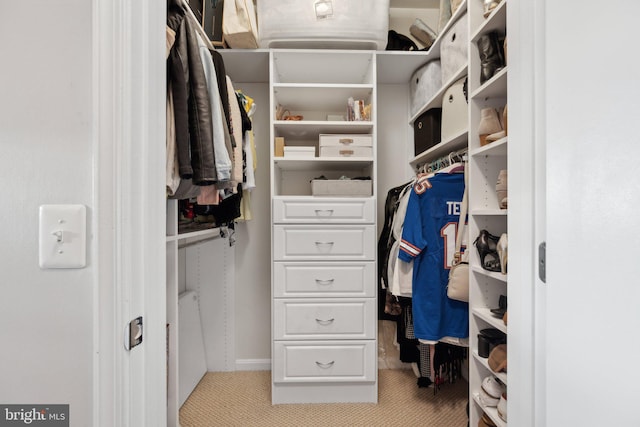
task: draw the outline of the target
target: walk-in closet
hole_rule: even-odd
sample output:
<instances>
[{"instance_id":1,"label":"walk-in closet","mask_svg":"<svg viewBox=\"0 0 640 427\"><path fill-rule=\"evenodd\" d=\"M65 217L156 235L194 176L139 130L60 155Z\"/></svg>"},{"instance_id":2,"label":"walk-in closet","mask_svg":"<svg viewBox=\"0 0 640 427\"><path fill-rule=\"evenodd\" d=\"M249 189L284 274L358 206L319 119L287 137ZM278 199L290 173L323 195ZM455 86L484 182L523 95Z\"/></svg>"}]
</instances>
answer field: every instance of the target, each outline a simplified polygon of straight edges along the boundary
<instances>
[{"instance_id":1,"label":"walk-in closet","mask_svg":"<svg viewBox=\"0 0 640 427\"><path fill-rule=\"evenodd\" d=\"M474 0L27 0L0 2L3 72L0 81L0 169L3 183L0 312L0 425L54 423L72 426L175 426L392 425L560 427L637 426L638 370L634 368L640 351L636 249L638 190L635 166L639 91L636 29L639 2ZM226 6L248 19L217 26Z\"/></svg>"}]
</instances>

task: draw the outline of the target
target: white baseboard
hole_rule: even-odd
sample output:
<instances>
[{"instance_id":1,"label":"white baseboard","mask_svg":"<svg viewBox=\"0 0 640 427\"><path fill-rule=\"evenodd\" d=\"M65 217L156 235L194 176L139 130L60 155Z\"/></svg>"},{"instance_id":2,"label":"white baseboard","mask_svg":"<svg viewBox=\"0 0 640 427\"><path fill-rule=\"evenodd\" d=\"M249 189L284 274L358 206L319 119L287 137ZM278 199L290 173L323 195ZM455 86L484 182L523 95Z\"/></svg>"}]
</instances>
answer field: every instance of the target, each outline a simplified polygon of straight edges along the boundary
<instances>
[{"instance_id":1,"label":"white baseboard","mask_svg":"<svg viewBox=\"0 0 640 427\"><path fill-rule=\"evenodd\" d=\"M237 359L235 364L236 368L236 371L267 371L271 370L271 359Z\"/></svg>"}]
</instances>

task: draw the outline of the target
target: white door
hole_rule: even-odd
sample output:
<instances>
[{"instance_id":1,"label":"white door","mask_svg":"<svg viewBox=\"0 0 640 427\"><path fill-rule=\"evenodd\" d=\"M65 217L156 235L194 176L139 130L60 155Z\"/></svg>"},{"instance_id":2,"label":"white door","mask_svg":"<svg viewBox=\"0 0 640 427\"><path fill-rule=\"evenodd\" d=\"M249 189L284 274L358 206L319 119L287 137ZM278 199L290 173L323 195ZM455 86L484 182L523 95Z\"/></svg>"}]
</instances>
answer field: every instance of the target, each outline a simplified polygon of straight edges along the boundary
<instances>
[{"instance_id":1,"label":"white door","mask_svg":"<svg viewBox=\"0 0 640 427\"><path fill-rule=\"evenodd\" d=\"M544 47L544 80L538 90L541 95L536 130L546 146L546 179L539 175L537 182L546 187L546 219L547 275L544 292L536 327L542 329L540 345L545 349L545 358L536 362L537 375L544 374L535 395L545 401L537 403L537 426L561 427L570 426L640 426L637 407L640 394L640 283L640 177L637 159L640 152L640 61L637 36L640 13L640 1L618 0L609 2L557 1L544 2L544 23L535 37Z\"/></svg>"}]
</instances>

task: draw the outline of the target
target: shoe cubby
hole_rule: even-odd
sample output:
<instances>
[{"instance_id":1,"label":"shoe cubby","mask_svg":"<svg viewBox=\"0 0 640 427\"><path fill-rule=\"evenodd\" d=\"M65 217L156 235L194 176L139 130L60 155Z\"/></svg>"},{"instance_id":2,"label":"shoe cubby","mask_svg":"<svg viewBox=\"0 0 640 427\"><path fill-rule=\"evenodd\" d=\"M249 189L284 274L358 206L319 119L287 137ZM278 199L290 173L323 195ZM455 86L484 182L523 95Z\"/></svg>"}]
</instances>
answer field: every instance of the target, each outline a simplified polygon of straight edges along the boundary
<instances>
[{"instance_id":1,"label":"shoe cubby","mask_svg":"<svg viewBox=\"0 0 640 427\"><path fill-rule=\"evenodd\" d=\"M469 378L470 396L470 425L476 425L485 413L496 426L506 426L506 422L500 418L495 407L489 406L480 397L482 381L491 374L508 386L508 375L504 372L496 373L491 370L487 359L478 354L478 333L484 329L494 328L508 335L508 327L501 317L490 310L498 308L501 295L508 299L508 272L491 271L483 264L478 250L473 243L482 230L486 230L497 239L506 234L504 241L508 241L508 186L507 177L508 164L508 124L507 120L508 70L504 49L507 32L507 14L508 0L488 2L481 0L468 0L469 28L469 71L468 78L469 100L469 226L470 302L469 335L470 349ZM508 242L506 251L508 260Z\"/></svg>"}]
</instances>

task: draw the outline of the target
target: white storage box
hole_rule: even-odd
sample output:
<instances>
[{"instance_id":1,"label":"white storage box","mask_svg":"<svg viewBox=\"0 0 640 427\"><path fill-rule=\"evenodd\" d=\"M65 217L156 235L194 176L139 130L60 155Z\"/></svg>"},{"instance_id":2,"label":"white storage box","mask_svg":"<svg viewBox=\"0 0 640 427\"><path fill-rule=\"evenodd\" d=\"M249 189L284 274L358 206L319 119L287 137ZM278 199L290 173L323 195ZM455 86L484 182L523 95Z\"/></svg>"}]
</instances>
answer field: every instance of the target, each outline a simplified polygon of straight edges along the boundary
<instances>
[{"instance_id":1,"label":"white storage box","mask_svg":"<svg viewBox=\"0 0 640 427\"><path fill-rule=\"evenodd\" d=\"M257 5L258 23L260 46L264 48L331 48L384 50L387 44L389 13L389 0L258 0Z\"/></svg>"},{"instance_id":2,"label":"white storage box","mask_svg":"<svg viewBox=\"0 0 640 427\"><path fill-rule=\"evenodd\" d=\"M437 59L431 61L417 69L413 74L410 83L410 115L413 116L442 88L442 80L441 61Z\"/></svg>"},{"instance_id":3,"label":"white storage box","mask_svg":"<svg viewBox=\"0 0 640 427\"><path fill-rule=\"evenodd\" d=\"M442 41L440 47L441 69L442 75L442 85L447 84L455 75L458 70L467 64L468 48L468 26L467 13L465 13L450 27L442 37Z\"/></svg>"},{"instance_id":4,"label":"white storage box","mask_svg":"<svg viewBox=\"0 0 640 427\"><path fill-rule=\"evenodd\" d=\"M319 138L319 157L373 157L372 135L347 135L321 134Z\"/></svg>"},{"instance_id":5,"label":"white storage box","mask_svg":"<svg viewBox=\"0 0 640 427\"><path fill-rule=\"evenodd\" d=\"M372 196L372 180L325 180L315 179L311 181L312 189L312 195L317 196Z\"/></svg>"},{"instance_id":6,"label":"white storage box","mask_svg":"<svg viewBox=\"0 0 640 427\"><path fill-rule=\"evenodd\" d=\"M315 158L315 147L311 146L284 146L284 158Z\"/></svg>"}]
</instances>

